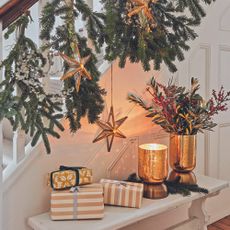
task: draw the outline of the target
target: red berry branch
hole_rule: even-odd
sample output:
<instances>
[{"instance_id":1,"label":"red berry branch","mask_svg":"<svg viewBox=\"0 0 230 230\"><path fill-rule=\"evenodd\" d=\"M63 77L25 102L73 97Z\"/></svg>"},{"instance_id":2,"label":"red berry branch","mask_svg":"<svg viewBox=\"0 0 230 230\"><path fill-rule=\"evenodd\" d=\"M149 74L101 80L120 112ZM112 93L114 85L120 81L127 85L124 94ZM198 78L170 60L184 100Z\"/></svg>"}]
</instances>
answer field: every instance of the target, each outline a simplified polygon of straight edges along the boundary
<instances>
[{"instance_id":1,"label":"red berry branch","mask_svg":"<svg viewBox=\"0 0 230 230\"><path fill-rule=\"evenodd\" d=\"M220 112L227 110L227 101L230 101L230 91L226 93L222 86L218 93L214 89L212 92L212 97L206 102L197 92L200 87L198 80L194 78L191 79L191 89L186 91L186 88L175 85L171 79L167 85L163 85L157 82L154 77L153 77L145 90L151 95L152 99L150 103L145 102L142 98L138 96L133 94L129 94L129 100L140 105L142 107L148 112L147 117L150 117L154 123L161 126L166 132L173 133L181 135L193 135L204 130L212 130L217 124L213 120L214 115L216 115Z\"/></svg>"},{"instance_id":2,"label":"red berry branch","mask_svg":"<svg viewBox=\"0 0 230 230\"><path fill-rule=\"evenodd\" d=\"M226 111L228 109L226 101L228 101L230 96L230 92L225 93L223 86L222 86L218 93L214 90L212 92L212 97L209 101L210 106L210 110L209 115L212 116L219 113L221 111Z\"/></svg>"}]
</instances>

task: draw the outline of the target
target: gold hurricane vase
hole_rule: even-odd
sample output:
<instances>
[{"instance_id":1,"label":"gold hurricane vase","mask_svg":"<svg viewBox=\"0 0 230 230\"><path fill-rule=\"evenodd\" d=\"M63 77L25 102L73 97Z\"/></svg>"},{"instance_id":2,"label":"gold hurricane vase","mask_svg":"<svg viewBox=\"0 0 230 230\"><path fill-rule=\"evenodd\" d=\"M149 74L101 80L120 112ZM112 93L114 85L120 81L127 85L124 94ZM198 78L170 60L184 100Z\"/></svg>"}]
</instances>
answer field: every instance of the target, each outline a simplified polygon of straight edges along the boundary
<instances>
[{"instance_id":1,"label":"gold hurricane vase","mask_svg":"<svg viewBox=\"0 0 230 230\"><path fill-rule=\"evenodd\" d=\"M171 134L170 137L170 142L169 157L170 167L175 171L183 173L190 172L195 168L196 164L197 141L197 135L179 135Z\"/></svg>"}]
</instances>

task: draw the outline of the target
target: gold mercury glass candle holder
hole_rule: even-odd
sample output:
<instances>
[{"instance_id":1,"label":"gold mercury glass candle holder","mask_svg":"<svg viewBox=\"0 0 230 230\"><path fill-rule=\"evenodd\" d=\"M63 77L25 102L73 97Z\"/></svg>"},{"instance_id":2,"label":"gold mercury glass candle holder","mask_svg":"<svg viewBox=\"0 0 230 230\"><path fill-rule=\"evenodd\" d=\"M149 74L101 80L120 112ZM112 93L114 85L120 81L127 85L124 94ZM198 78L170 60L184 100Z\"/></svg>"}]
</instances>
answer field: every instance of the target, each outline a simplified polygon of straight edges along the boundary
<instances>
[{"instance_id":1,"label":"gold mercury glass candle holder","mask_svg":"<svg viewBox=\"0 0 230 230\"><path fill-rule=\"evenodd\" d=\"M162 199L167 197L168 195L168 191L166 185L162 184L145 184L144 187L144 197L148 199Z\"/></svg>"},{"instance_id":2,"label":"gold mercury glass candle holder","mask_svg":"<svg viewBox=\"0 0 230 230\"><path fill-rule=\"evenodd\" d=\"M138 157L138 174L141 179L146 183L154 184L158 184L163 183L166 179L168 175L168 150L167 146L159 144L144 144L139 146Z\"/></svg>"}]
</instances>

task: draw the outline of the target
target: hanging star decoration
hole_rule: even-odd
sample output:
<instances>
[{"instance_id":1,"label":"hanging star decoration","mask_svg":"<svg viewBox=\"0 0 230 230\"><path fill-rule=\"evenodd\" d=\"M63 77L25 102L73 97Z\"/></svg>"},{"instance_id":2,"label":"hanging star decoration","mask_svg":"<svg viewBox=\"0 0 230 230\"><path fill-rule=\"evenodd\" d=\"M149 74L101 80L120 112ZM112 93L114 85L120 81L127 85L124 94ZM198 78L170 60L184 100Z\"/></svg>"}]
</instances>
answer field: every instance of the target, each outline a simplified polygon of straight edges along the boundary
<instances>
[{"instance_id":1,"label":"hanging star decoration","mask_svg":"<svg viewBox=\"0 0 230 230\"><path fill-rule=\"evenodd\" d=\"M77 80L76 81L75 87L77 92L79 92L81 81L82 78L84 77L90 80L92 80L92 77L85 67L85 64L89 61L90 57L90 55L86 57L82 58L81 59L77 45L75 47L75 54L78 58L79 60L73 58L66 55L62 53L59 53L60 55L63 59L68 65L69 67L69 71L66 72L61 78L61 80L65 80L73 77Z\"/></svg>"},{"instance_id":2,"label":"hanging star decoration","mask_svg":"<svg viewBox=\"0 0 230 230\"><path fill-rule=\"evenodd\" d=\"M115 137L122 138L126 138L126 137L119 129L120 127L125 121L128 117L127 116L115 121L114 111L113 106L111 106L107 122L106 122L99 120L96 122L97 124L102 130L98 135L93 141L93 143L95 143L103 139L106 139L107 144L107 148L108 152L110 152L112 147L113 142Z\"/></svg>"},{"instance_id":3,"label":"hanging star decoration","mask_svg":"<svg viewBox=\"0 0 230 230\"><path fill-rule=\"evenodd\" d=\"M131 3L133 3L134 7L128 14L128 17L132 17L134 15L139 14L142 19L144 16L151 26L153 28L154 28L158 25L157 24L153 16L153 14L151 8L149 6L150 3L155 3L159 0L130 0Z\"/></svg>"}]
</instances>

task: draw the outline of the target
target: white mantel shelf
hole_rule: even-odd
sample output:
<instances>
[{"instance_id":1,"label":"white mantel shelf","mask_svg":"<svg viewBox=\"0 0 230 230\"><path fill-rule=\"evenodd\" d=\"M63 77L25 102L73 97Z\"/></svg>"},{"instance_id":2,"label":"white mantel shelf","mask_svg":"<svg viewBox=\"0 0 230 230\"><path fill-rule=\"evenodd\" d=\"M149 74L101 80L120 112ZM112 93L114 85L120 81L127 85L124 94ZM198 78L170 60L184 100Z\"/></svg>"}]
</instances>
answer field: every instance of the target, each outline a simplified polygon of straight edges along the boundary
<instances>
[{"instance_id":1,"label":"white mantel shelf","mask_svg":"<svg viewBox=\"0 0 230 230\"><path fill-rule=\"evenodd\" d=\"M184 197L180 195L170 195L166 198L161 200L155 200L143 199L143 201L141 209L137 209L117 207L107 206L105 208L105 217L101 220L61 221L54 221L50 220L49 213L45 213L40 215L29 218L28 223L31 228L35 230L94 230L113 230L121 228L142 220L147 218L153 216L163 213L176 208L182 205L187 204L191 202L191 206L189 210L189 215L193 222L193 226L203 226L198 229L207 229L206 226L208 221L205 215L204 207L204 203L206 199L212 196L218 195L218 192L229 186L229 183L225 181L219 180L204 176L198 175L197 179L199 186L209 189L209 194L192 193L191 196ZM189 223L188 227L183 229L189 229L190 223ZM181 229L179 226L179 228L175 227L175 229ZM194 218L198 220L194 222ZM182 224L188 224L187 222ZM191 229L197 229L192 227Z\"/></svg>"}]
</instances>

